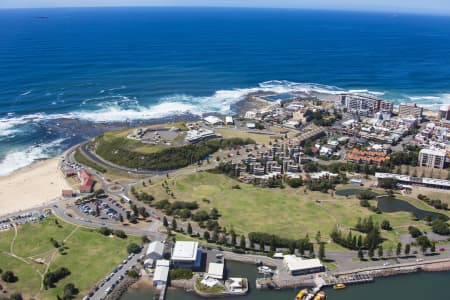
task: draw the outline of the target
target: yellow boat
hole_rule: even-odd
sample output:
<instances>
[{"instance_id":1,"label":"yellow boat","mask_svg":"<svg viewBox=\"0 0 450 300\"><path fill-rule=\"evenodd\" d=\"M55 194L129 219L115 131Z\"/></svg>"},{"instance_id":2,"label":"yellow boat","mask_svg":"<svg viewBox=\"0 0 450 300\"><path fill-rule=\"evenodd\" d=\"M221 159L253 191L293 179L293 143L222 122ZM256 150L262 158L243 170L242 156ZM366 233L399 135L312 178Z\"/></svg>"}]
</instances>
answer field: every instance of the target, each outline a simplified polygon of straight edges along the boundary
<instances>
[{"instance_id":1,"label":"yellow boat","mask_svg":"<svg viewBox=\"0 0 450 300\"><path fill-rule=\"evenodd\" d=\"M324 300L326 297L326 295L324 291L320 291L314 298L313 300Z\"/></svg>"},{"instance_id":2,"label":"yellow boat","mask_svg":"<svg viewBox=\"0 0 450 300\"><path fill-rule=\"evenodd\" d=\"M346 288L345 284L341 283L336 283L338 284L333 285L333 289L342 289Z\"/></svg>"},{"instance_id":3,"label":"yellow boat","mask_svg":"<svg viewBox=\"0 0 450 300\"><path fill-rule=\"evenodd\" d=\"M304 290L299 291L297 295L296 296L295 300L300 300L306 296L308 292L307 289L302 289Z\"/></svg>"}]
</instances>

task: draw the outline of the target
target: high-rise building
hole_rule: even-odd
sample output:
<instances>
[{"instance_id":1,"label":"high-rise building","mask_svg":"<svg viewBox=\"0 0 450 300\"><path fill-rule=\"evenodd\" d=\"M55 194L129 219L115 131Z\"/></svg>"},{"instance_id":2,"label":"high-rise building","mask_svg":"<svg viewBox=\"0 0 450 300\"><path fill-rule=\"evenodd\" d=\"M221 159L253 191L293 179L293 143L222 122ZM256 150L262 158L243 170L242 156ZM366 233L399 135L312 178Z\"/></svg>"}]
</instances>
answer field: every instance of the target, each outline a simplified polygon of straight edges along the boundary
<instances>
[{"instance_id":1,"label":"high-rise building","mask_svg":"<svg viewBox=\"0 0 450 300\"><path fill-rule=\"evenodd\" d=\"M423 149L419 152L419 166L423 166L435 168L443 169L445 165L446 153L447 152L443 150Z\"/></svg>"},{"instance_id":2,"label":"high-rise building","mask_svg":"<svg viewBox=\"0 0 450 300\"><path fill-rule=\"evenodd\" d=\"M402 117L407 117L411 116L415 118L420 120L422 118L423 108L416 105L416 103L401 103L399 106L399 116Z\"/></svg>"},{"instance_id":3,"label":"high-rise building","mask_svg":"<svg viewBox=\"0 0 450 300\"><path fill-rule=\"evenodd\" d=\"M450 105L443 105L440 107L439 114L439 119L449 121L450 119Z\"/></svg>"},{"instance_id":4,"label":"high-rise building","mask_svg":"<svg viewBox=\"0 0 450 300\"><path fill-rule=\"evenodd\" d=\"M392 112L393 108L393 104L391 101L379 99L375 97L367 95L349 94L344 94L340 96L341 98L341 104L346 107L349 111L353 112L357 112L368 111L374 113L379 111L386 112Z\"/></svg>"}]
</instances>

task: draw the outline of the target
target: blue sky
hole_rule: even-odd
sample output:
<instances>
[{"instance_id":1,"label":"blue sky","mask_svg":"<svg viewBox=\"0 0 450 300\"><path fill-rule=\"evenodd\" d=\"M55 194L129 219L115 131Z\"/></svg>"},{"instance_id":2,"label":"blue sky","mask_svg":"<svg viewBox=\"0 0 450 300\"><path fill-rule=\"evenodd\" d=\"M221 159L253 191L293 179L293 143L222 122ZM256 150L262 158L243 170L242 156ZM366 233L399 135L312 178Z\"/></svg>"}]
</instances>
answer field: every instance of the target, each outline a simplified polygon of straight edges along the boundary
<instances>
[{"instance_id":1,"label":"blue sky","mask_svg":"<svg viewBox=\"0 0 450 300\"><path fill-rule=\"evenodd\" d=\"M440 14L450 15L450 0L0 0L0 8L17 8L40 7L69 7L92 6L209 6L222 7L226 6L233 7L267 7L290 8L318 9L341 10L375 11L419 13Z\"/></svg>"}]
</instances>

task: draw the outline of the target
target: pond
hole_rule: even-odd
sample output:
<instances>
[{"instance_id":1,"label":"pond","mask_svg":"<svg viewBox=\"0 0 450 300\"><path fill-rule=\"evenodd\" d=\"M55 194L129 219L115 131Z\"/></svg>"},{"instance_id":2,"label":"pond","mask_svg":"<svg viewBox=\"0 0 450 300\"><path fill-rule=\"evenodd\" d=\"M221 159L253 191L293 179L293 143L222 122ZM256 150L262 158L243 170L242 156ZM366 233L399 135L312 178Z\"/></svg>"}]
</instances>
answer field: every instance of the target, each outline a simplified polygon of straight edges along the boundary
<instances>
[{"instance_id":1,"label":"pond","mask_svg":"<svg viewBox=\"0 0 450 300\"><path fill-rule=\"evenodd\" d=\"M404 211L412 213L419 219L423 219L429 216L433 219L440 216L448 220L447 216L442 214L430 211L422 210L411 204L406 201L398 199L391 197L381 197L377 199L377 207L380 211L389 213L392 212L399 212Z\"/></svg>"},{"instance_id":2,"label":"pond","mask_svg":"<svg viewBox=\"0 0 450 300\"><path fill-rule=\"evenodd\" d=\"M354 189L348 188L350 189L345 189L337 190L335 193L335 195L342 196L353 196L355 195L360 191L364 189Z\"/></svg>"},{"instance_id":3,"label":"pond","mask_svg":"<svg viewBox=\"0 0 450 300\"><path fill-rule=\"evenodd\" d=\"M429 216L433 219L440 216L448 220L448 218L446 215L430 211L420 209L406 201L398 199L391 197L386 196L382 197L376 198L377 202L377 208L382 212L390 213L395 212L407 212L414 213L415 216L420 219L424 219L425 217ZM353 196L363 189L343 189L338 191L334 194L341 196Z\"/></svg>"}]
</instances>

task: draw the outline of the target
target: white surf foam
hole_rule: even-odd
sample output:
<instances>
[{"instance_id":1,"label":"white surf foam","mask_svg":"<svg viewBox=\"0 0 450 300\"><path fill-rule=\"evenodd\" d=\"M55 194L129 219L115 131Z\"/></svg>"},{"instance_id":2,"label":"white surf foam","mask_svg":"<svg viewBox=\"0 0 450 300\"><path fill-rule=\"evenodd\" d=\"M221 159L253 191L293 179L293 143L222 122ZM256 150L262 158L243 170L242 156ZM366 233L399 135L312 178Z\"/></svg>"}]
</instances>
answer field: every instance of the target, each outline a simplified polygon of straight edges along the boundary
<instances>
[{"instance_id":1,"label":"white surf foam","mask_svg":"<svg viewBox=\"0 0 450 300\"><path fill-rule=\"evenodd\" d=\"M439 110L439 108L443 105L450 105L450 93L445 93L438 96L409 96L408 98L413 102L417 103L418 105L431 110Z\"/></svg>"},{"instance_id":2,"label":"white surf foam","mask_svg":"<svg viewBox=\"0 0 450 300\"><path fill-rule=\"evenodd\" d=\"M348 90L349 93L359 93L368 94L376 96L382 96L386 94L383 92L376 91L372 91L365 89L356 89L354 90Z\"/></svg>"},{"instance_id":3,"label":"white surf foam","mask_svg":"<svg viewBox=\"0 0 450 300\"><path fill-rule=\"evenodd\" d=\"M20 96L25 96L31 93L32 91L33 90L28 90L30 91L27 91L23 93L20 94Z\"/></svg>"},{"instance_id":4,"label":"white surf foam","mask_svg":"<svg viewBox=\"0 0 450 300\"><path fill-rule=\"evenodd\" d=\"M148 119L164 118L172 115L176 115L188 113L197 114L195 105L191 105L179 102L164 102L147 108L140 106L135 109L124 109L118 105L110 106L106 108L94 111L85 111L75 112L70 115L74 118L82 119L94 122L109 122L124 121Z\"/></svg>"},{"instance_id":5,"label":"white surf foam","mask_svg":"<svg viewBox=\"0 0 450 300\"><path fill-rule=\"evenodd\" d=\"M15 127L18 125L26 123L28 121L18 118L9 118L5 119L0 119L0 137L4 137L12 135L18 132L19 130Z\"/></svg>"},{"instance_id":6,"label":"white surf foam","mask_svg":"<svg viewBox=\"0 0 450 300\"><path fill-rule=\"evenodd\" d=\"M408 96L409 99L413 101L438 101L442 98L439 96ZM445 95L444 93L443 95Z\"/></svg>"},{"instance_id":7,"label":"white surf foam","mask_svg":"<svg viewBox=\"0 0 450 300\"><path fill-rule=\"evenodd\" d=\"M4 176L10 174L16 170L27 166L31 164L36 160L51 157L65 139L59 139L50 143L41 145L36 145L26 148L28 149L17 151L12 151L8 153L0 163L0 176Z\"/></svg>"},{"instance_id":8,"label":"white surf foam","mask_svg":"<svg viewBox=\"0 0 450 300\"><path fill-rule=\"evenodd\" d=\"M12 134L16 122L23 122L47 120L62 118L72 118L97 122L116 122L136 120L162 118L175 115L192 114L200 116L208 113L215 112L223 114L229 113L232 105L241 100L248 94L260 91L278 93L286 93L301 92L309 94L316 93L335 95L349 92L371 94L380 96L385 93L363 89L345 90L337 87L312 83L300 83L283 80L274 80L261 83L254 87L237 89L219 90L209 96L201 97L183 94L169 95L159 99L158 103L146 106L139 104L138 99L132 98L119 94L106 96L104 95L83 100L82 105L92 104L99 108L95 110L79 109L81 110L64 114L48 114L42 113L0 120L0 126L5 127L0 134ZM450 94L435 96L405 96L405 101L415 101L426 107L436 108L438 104L450 103ZM125 85L104 91L124 89Z\"/></svg>"}]
</instances>

